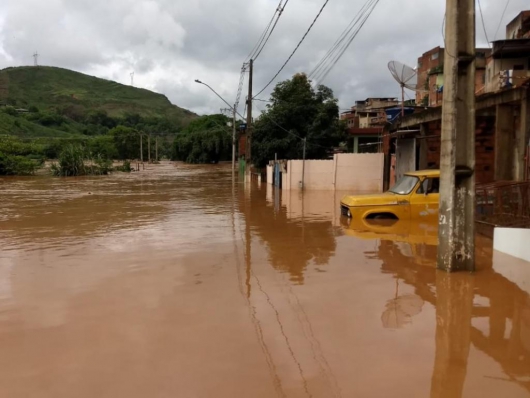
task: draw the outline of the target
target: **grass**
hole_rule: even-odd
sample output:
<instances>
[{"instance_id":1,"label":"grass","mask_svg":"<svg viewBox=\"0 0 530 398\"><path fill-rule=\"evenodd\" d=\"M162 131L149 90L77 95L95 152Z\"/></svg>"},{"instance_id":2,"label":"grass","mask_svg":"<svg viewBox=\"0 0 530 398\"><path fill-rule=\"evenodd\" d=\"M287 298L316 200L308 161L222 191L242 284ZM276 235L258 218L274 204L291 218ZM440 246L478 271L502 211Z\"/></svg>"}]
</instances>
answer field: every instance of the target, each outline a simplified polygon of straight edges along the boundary
<instances>
[{"instance_id":1,"label":"grass","mask_svg":"<svg viewBox=\"0 0 530 398\"><path fill-rule=\"evenodd\" d=\"M38 107L40 111L54 111L59 108L72 107L85 114L92 110L106 110L109 116L118 117L130 113L137 113L145 117L162 117L181 125L186 125L197 116L193 113L174 105L163 95L147 90L124 85L111 81L60 68L41 66L37 67L17 67L0 70L0 102L10 104L17 108L28 108L32 106ZM5 131L6 120L0 120L0 132Z\"/></svg>"}]
</instances>

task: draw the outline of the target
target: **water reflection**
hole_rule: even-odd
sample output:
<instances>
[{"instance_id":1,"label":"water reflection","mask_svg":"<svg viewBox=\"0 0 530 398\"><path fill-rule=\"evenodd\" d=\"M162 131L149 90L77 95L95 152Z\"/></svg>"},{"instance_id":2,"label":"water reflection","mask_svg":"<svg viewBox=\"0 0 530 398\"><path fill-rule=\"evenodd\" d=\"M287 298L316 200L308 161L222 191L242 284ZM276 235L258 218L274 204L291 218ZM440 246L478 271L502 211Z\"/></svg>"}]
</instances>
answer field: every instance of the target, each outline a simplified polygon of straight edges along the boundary
<instances>
[{"instance_id":1,"label":"water reflection","mask_svg":"<svg viewBox=\"0 0 530 398\"><path fill-rule=\"evenodd\" d=\"M279 190L272 190L271 186L258 186L254 185L240 191L240 212L244 214L245 222L258 237L265 242L269 250L270 263L278 271L290 273L291 281L297 284L304 284L306 269L311 265L323 271L336 251L336 237L341 231L334 226L332 217L320 205L322 200L330 209L334 209L334 203L329 201L328 191L319 196ZM246 241L250 242L249 236Z\"/></svg>"},{"instance_id":2,"label":"water reflection","mask_svg":"<svg viewBox=\"0 0 530 398\"><path fill-rule=\"evenodd\" d=\"M414 294L405 298L405 305L399 302L400 297L397 291L393 300L389 301L382 314L383 326L397 328L409 323L411 318L421 310L421 303L427 302L436 308L435 356L431 386L431 397L463 397L471 346L479 350L499 364L506 376L500 380L513 383L530 393L530 296L527 289L505 270L510 269L512 275L517 275L517 266L527 270L528 264L519 264L511 259L499 257L492 261L491 241L477 237L477 272L473 274L449 274L436 270L437 225L421 224L401 221L393 222L343 221L346 234L361 239L378 239L378 248L374 251L365 253L366 257L381 260L381 271L393 275L397 282L401 281L414 288Z\"/></svg>"}]
</instances>

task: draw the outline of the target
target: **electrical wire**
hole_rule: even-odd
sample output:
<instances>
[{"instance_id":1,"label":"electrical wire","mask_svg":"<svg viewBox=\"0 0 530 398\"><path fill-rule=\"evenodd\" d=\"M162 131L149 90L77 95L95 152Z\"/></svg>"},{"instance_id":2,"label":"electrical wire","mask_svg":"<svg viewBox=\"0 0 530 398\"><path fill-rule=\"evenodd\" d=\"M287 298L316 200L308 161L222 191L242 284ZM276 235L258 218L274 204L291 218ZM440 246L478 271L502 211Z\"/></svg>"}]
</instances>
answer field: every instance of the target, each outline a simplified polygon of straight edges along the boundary
<instances>
[{"instance_id":1,"label":"electrical wire","mask_svg":"<svg viewBox=\"0 0 530 398\"><path fill-rule=\"evenodd\" d=\"M497 36L498 33L502 24L503 19L511 1L512 0L507 0L506 5L503 12L501 17L496 31L494 36L494 40L496 40Z\"/></svg>"},{"instance_id":2,"label":"electrical wire","mask_svg":"<svg viewBox=\"0 0 530 398\"><path fill-rule=\"evenodd\" d=\"M290 0L286 0L286 1L283 5L283 7L281 7L281 1L278 10L278 15L274 24L262 46L258 53L252 57L253 61L256 61L263 50L264 49L272 34L275 29L278 22L285 8L289 1Z\"/></svg>"},{"instance_id":3,"label":"electrical wire","mask_svg":"<svg viewBox=\"0 0 530 398\"><path fill-rule=\"evenodd\" d=\"M482 1L478 0L478 4L481 18L482 25L486 40L487 40L488 44L488 45L491 49L491 43L488 37L488 36L485 23L482 9L481 2Z\"/></svg>"},{"instance_id":4,"label":"electrical wire","mask_svg":"<svg viewBox=\"0 0 530 398\"><path fill-rule=\"evenodd\" d=\"M253 98L258 96L269 87L282 71L294 55L305 39L318 19L322 13L327 4L328 4L329 0L326 0L311 24L293 51L278 71L262 90L260 90Z\"/></svg>"},{"instance_id":5,"label":"electrical wire","mask_svg":"<svg viewBox=\"0 0 530 398\"><path fill-rule=\"evenodd\" d=\"M315 76L315 80L322 82L342 57L353 41L358 34L366 23L369 18L372 14L378 4L380 0L369 0L368 7L362 11L358 20L357 28L351 33L349 38L344 40L342 45L331 59L326 68L321 70L317 76Z\"/></svg>"},{"instance_id":6,"label":"electrical wire","mask_svg":"<svg viewBox=\"0 0 530 398\"><path fill-rule=\"evenodd\" d=\"M257 52L264 40L270 28L273 23L277 13L278 13L278 9L277 7L273 16L265 29L258 39L258 41L251 51L247 57L246 56L245 62L249 62L247 61L253 58L253 57ZM280 3L278 7L282 6L281 5L283 0L280 0Z\"/></svg>"},{"instance_id":7,"label":"electrical wire","mask_svg":"<svg viewBox=\"0 0 530 398\"><path fill-rule=\"evenodd\" d=\"M343 41L351 31L359 19L360 16L363 11L372 0L370 0L363 5L356 17L355 16L352 20L337 39L333 45L326 54L318 63L309 74L310 78L317 73L333 53Z\"/></svg>"}]
</instances>

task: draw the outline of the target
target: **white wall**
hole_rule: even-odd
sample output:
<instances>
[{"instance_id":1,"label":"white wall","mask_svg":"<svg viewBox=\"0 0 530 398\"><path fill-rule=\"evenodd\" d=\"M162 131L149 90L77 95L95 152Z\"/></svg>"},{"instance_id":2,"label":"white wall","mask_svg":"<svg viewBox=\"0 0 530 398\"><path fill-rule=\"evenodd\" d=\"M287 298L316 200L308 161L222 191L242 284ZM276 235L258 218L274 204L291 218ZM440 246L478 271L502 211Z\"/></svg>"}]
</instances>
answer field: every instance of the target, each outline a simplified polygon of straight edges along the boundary
<instances>
[{"instance_id":1,"label":"white wall","mask_svg":"<svg viewBox=\"0 0 530 398\"><path fill-rule=\"evenodd\" d=\"M517 258L530 262L530 229L506 228L495 228L494 233L494 249L500 252L505 253Z\"/></svg>"},{"instance_id":2,"label":"white wall","mask_svg":"<svg viewBox=\"0 0 530 398\"><path fill-rule=\"evenodd\" d=\"M306 160L305 163L304 185L306 190L334 190L347 191L359 193L366 193L381 192L383 188L383 178L384 158L384 154L336 154L333 160ZM287 171L282 173L282 188L285 190L299 190L302 177L303 160L292 160L287 162Z\"/></svg>"}]
</instances>

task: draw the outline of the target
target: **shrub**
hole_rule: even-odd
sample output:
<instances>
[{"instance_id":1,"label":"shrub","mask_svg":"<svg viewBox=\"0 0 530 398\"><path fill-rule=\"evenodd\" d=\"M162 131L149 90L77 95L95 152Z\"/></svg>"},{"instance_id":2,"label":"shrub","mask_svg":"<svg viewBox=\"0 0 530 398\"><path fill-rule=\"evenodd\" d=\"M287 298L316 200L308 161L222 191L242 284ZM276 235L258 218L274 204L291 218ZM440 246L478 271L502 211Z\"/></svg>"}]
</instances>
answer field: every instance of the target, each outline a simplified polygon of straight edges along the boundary
<instances>
[{"instance_id":1,"label":"shrub","mask_svg":"<svg viewBox=\"0 0 530 398\"><path fill-rule=\"evenodd\" d=\"M131 172L132 170L132 169L130 161L127 160L123 162L122 166L118 166L115 168L117 171L126 172Z\"/></svg>"},{"instance_id":2,"label":"shrub","mask_svg":"<svg viewBox=\"0 0 530 398\"><path fill-rule=\"evenodd\" d=\"M58 163L55 163L51 166L52 174L65 177L73 176L94 175L104 175L109 174L112 170L112 161L100 155L99 154L93 157L87 149L79 145L75 145L69 144L64 147L58 158Z\"/></svg>"},{"instance_id":3,"label":"shrub","mask_svg":"<svg viewBox=\"0 0 530 398\"><path fill-rule=\"evenodd\" d=\"M11 155L0 152L0 175L30 175L34 174L36 170L42 166L43 162L40 160L31 159L27 157L18 155Z\"/></svg>"}]
</instances>

